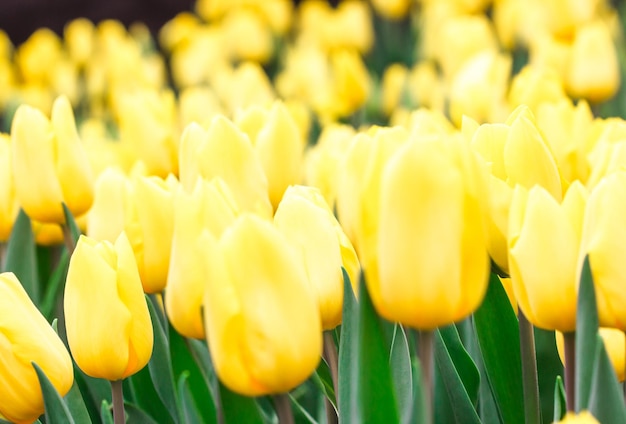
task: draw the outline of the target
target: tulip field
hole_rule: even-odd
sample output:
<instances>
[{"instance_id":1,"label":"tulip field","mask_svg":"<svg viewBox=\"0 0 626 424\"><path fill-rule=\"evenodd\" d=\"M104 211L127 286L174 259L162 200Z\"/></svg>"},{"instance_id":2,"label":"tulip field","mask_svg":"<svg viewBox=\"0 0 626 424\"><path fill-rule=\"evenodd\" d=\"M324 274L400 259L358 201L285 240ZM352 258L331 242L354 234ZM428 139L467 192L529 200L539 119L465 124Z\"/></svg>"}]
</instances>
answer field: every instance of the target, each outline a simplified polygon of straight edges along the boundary
<instances>
[{"instance_id":1,"label":"tulip field","mask_svg":"<svg viewBox=\"0 0 626 424\"><path fill-rule=\"evenodd\" d=\"M18 45L0 31L0 423L91 424L389 423L450 424L626 423L626 74L626 2L604 0L344 0L335 5L319 0L197 0L192 9L173 17L154 34L141 22L126 26L115 20L71 19L60 35L42 27Z\"/></svg>"}]
</instances>

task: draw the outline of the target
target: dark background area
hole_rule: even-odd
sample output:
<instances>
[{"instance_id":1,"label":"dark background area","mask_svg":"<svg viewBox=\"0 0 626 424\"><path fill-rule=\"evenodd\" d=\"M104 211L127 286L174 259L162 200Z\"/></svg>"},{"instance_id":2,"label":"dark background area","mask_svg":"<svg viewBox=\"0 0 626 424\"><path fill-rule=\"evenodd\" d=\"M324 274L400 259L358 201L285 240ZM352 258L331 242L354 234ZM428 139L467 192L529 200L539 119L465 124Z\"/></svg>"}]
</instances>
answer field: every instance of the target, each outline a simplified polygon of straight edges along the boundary
<instances>
[{"instance_id":1,"label":"dark background area","mask_svg":"<svg viewBox=\"0 0 626 424\"><path fill-rule=\"evenodd\" d=\"M35 30L41 27L47 27L61 35L66 23L74 18L85 17L96 23L106 19L114 18L119 20L126 25L139 21L143 22L154 32L179 12L191 10L196 0L42 0L0 0L0 28L8 34L14 44L19 44L26 40Z\"/></svg>"}]
</instances>

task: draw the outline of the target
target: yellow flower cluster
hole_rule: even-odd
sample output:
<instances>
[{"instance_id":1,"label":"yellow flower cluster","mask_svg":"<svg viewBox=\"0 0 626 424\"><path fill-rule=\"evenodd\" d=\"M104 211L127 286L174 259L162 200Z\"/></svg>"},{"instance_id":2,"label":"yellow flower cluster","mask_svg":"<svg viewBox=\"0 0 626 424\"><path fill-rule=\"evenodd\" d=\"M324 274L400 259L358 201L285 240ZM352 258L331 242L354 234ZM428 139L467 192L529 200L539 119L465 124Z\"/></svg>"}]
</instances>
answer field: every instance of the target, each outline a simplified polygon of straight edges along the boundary
<instances>
[{"instance_id":1,"label":"yellow flower cluster","mask_svg":"<svg viewBox=\"0 0 626 424\"><path fill-rule=\"evenodd\" d=\"M152 353L152 325L143 293L162 293L165 313L175 329L186 337L207 339L218 376L228 388L252 396L284 392L306 380L319 364L323 331L341 324L344 266L356 291L361 270L378 314L389 320L428 330L459 321L478 309L486 290L491 261L511 279L511 298L536 327L567 332L575 329L577 286L583 260L588 254L596 286L601 325L626 331L626 278L621 266L626 250L626 123L620 118L602 119L593 115L592 106L613 96L620 85L615 43L615 13L604 0L570 1L417 1L344 1L336 9L321 1L307 0L295 9L288 1L197 1L195 12L177 15L160 30L158 41L165 55L158 54L148 30L139 24L128 30L114 20L95 24L81 18L68 24L62 37L41 29L14 50L5 34L0 33L0 108L16 108L9 135L0 135L0 241L7 241L19 207L33 220L38 243L62 243L61 225L66 225L62 203L78 218L84 232L71 259L65 291L65 315L69 344L76 363L89 375L117 381L139 371ZM421 35L417 62L389 64L379 80L368 71L365 58L376 47L374 18L412 25ZM529 49L529 64L511 78L513 47ZM381 112L389 126L366 125L358 116L370 107ZM0 281L30 309L10 274L1 274ZM0 416L22 421L22 411L5 409L0 396ZM64 380L54 381L62 392L70 389ZM42 412L39 404L25 419ZM490 5L493 21L483 12Z\"/></svg>"}]
</instances>

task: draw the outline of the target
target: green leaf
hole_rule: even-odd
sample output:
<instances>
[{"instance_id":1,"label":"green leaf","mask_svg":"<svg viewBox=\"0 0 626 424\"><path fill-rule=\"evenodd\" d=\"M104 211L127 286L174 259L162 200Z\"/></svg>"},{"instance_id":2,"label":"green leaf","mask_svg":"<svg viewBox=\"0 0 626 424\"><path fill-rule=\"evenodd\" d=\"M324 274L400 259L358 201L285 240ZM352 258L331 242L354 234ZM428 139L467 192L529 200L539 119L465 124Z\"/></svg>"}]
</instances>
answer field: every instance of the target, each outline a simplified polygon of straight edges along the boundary
<instances>
[{"instance_id":1,"label":"green leaf","mask_svg":"<svg viewBox=\"0 0 626 424\"><path fill-rule=\"evenodd\" d=\"M356 391L356 382L359 371L357 360L357 349L356 351L358 332L358 304L353 292L346 270L342 268L344 280L344 294L342 314L342 321L338 355L338 397L337 401L340 420L343 422L350 422L352 416L356 418L356 411L352 411L352 407L357 404Z\"/></svg>"},{"instance_id":2,"label":"green leaf","mask_svg":"<svg viewBox=\"0 0 626 424\"><path fill-rule=\"evenodd\" d=\"M56 389L47 377L43 371L36 363L32 362L34 368L38 377L44 400L46 422L51 423L65 423L72 424L75 422L66 404Z\"/></svg>"},{"instance_id":3,"label":"green leaf","mask_svg":"<svg viewBox=\"0 0 626 424\"><path fill-rule=\"evenodd\" d=\"M313 417L310 414L290 393L289 395L289 399L291 403L295 422L299 423L318 424L317 420Z\"/></svg>"},{"instance_id":4,"label":"green leaf","mask_svg":"<svg viewBox=\"0 0 626 424\"><path fill-rule=\"evenodd\" d=\"M386 340L383 331L383 323L375 311L362 273L360 279L358 317L355 361L358 368L355 390L357 403L350 409L358 413L351 419L360 420L366 420L372 422L398 422L399 418L389 362L389 345ZM402 371L410 372L410 367Z\"/></svg>"},{"instance_id":5,"label":"green leaf","mask_svg":"<svg viewBox=\"0 0 626 424\"><path fill-rule=\"evenodd\" d=\"M158 421L154 420L151 416L134 404L125 402L124 406L126 417L126 422L134 424L158 424Z\"/></svg>"},{"instance_id":6,"label":"green leaf","mask_svg":"<svg viewBox=\"0 0 626 424\"><path fill-rule=\"evenodd\" d=\"M188 376L185 383L195 404L203 406L199 411L202 418L199 422L209 423L213 423L217 422L217 417L216 398L211 387L212 382L209 378L205 379L203 372L195 360L190 343L174 330L172 326L168 324L170 356L172 359L172 366L174 374L174 378L178 380L178 392L181 403L181 411L184 415L185 400L180 397L180 379L184 373Z\"/></svg>"},{"instance_id":7,"label":"green leaf","mask_svg":"<svg viewBox=\"0 0 626 424\"><path fill-rule=\"evenodd\" d=\"M153 298L146 298L153 326L154 342L152 356L148 364L148 368L156 391L176 424L179 420L179 409L175 386L167 336L161 323L161 319L157 310L159 306L154 304Z\"/></svg>"},{"instance_id":8,"label":"green leaf","mask_svg":"<svg viewBox=\"0 0 626 424\"><path fill-rule=\"evenodd\" d=\"M566 397L565 391L563 383L561 376L557 376L555 381L554 394L554 405L553 422L557 422L561 421L567 412Z\"/></svg>"},{"instance_id":9,"label":"green leaf","mask_svg":"<svg viewBox=\"0 0 626 424\"><path fill-rule=\"evenodd\" d=\"M331 373L327 363L323 359L319 364L315 372L311 377L312 382L320 389L326 398L328 398L335 408L337 407L336 402L335 393Z\"/></svg>"},{"instance_id":10,"label":"green leaf","mask_svg":"<svg viewBox=\"0 0 626 424\"><path fill-rule=\"evenodd\" d=\"M243 396L233 392L230 390L220 382L219 384L220 392L220 396L224 421L227 424L236 424L240 423L253 424L263 424L264 422L261 410L254 398Z\"/></svg>"},{"instance_id":11,"label":"green leaf","mask_svg":"<svg viewBox=\"0 0 626 424\"><path fill-rule=\"evenodd\" d=\"M107 400L110 404L111 400L111 393L110 384L104 380L91 377L84 374L74 363L74 373L75 383L77 383L83 398L86 407L92 422L97 422L101 421L101 415L102 399Z\"/></svg>"},{"instance_id":12,"label":"green leaf","mask_svg":"<svg viewBox=\"0 0 626 424\"><path fill-rule=\"evenodd\" d=\"M126 381L130 387L130 390L126 391L132 399L132 403L147 413L160 423L166 424L170 424L174 422L167 409L155 389L148 367L144 367L143 369L126 379Z\"/></svg>"},{"instance_id":13,"label":"green leaf","mask_svg":"<svg viewBox=\"0 0 626 424\"><path fill-rule=\"evenodd\" d=\"M102 400L100 411L100 415L102 423L103 424L114 424L114 422L112 414L112 405L106 400Z\"/></svg>"},{"instance_id":14,"label":"green leaf","mask_svg":"<svg viewBox=\"0 0 626 424\"><path fill-rule=\"evenodd\" d=\"M37 258L35 241L30 219L23 210L20 210L13 227L6 251L6 260L4 268L5 272L13 272L19 280L32 301L35 305L39 305L40 299L40 289L37 262Z\"/></svg>"},{"instance_id":15,"label":"green leaf","mask_svg":"<svg viewBox=\"0 0 626 424\"><path fill-rule=\"evenodd\" d=\"M205 341L189 339L186 340L189 350L200 370L204 381L211 393L213 399L215 399L215 403L217 404L219 397L219 383L214 369L212 363L209 350Z\"/></svg>"},{"instance_id":16,"label":"green leaf","mask_svg":"<svg viewBox=\"0 0 626 424\"><path fill-rule=\"evenodd\" d=\"M71 415L77 423L87 423L91 424L92 422L88 411L79 388L78 384L75 380L70 390L65 397L65 402Z\"/></svg>"},{"instance_id":17,"label":"green leaf","mask_svg":"<svg viewBox=\"0 0 626 424\"><path fill-rule=\"evenodd\" d=\"M412 413L413 393L413 381L411 357L407 336L402 325L396 324L394 329L391 346L390 357L390 366L392 374L392 378L398 403L397 407L400 412L401 419L404 423L409 418Z\"/></svg>"},{"instance_id":18,"label":"green leaf","mask_svg":"<svg viewBox=\"0 0 626 424\"><path fill-rule=\"evenodd\" d=\"M179 397L181 400L181 410L183 418L183 422L190 424L200 423L204 422L197 407L191 392L189 384L189 371L185 371L180 376L177 383Z\"/></svg>"},{"instance_id":19,"label":"green leaf","mask_svg":"<svg viewBox=\"0 0 626 424\"><path fill-rule=\"evenodd\" d=\"M576 353L575 370L575 403L577 412L588 409L596 357L596 344L590 341L596 340L599 326L594 286L588 256L584 260L579 286L577 308L577 316L575 349Z\"/></svg>"},{"instance_id":20,"label":"green leaf","mask_svg":"<svg viewBox=\"0 0 626 424\"><path fill-rule=\"evenodd\" d=\"M477 424L481 423L473 404L466 390L463 382L456 368L440 331L436 330L434 333L434 348L436 368L435 379L435 408L434 415L437 423Z\"/></svg>"},{"instance_id":21,"label":"green leaf","mask_svg":"<svg viewBox=\"0 0 626 424\"><path fill-rule=\"evenodd\" d=\"M63 250L58 263L48 281L45 287L43 299L41 303L40 310L42 314L48 320L53 319L54 310L64 288L70 256L67 250Z\"/></svg>"},{"instance_id":22,"label":"green leaf","mask_svg":"<svg viewBox=\"0 0 626 424\"><path fill-rule=\"evenodd\" d=\"M474 314L474 323L488 384L495 400L501 422L509 424L524 424L524 405L518 320L512 308L508 297L497 276L492 273L490 277L489 286L481 307Z\"/></svg>"},{"instance_id":23,"label":"green leaf","mask_svg":"<svg viewBox=\"0 0 626 424\"><path fill-rule=\"evenodd\" d=\"M476 365L461 342L458 332L454 324L439 329L440 334L445 344L449 354L459 375L472 404L476 406L478 401L478 396L480 381L480 375Z\"/></svg>"},{"instance_id":24,"label":"green leaf","mask_svg":"<svg viewBox=\"0 0 626 424\"><path fill-rule=\"evenodd\" d=\"M75 220L73 215L65 203L63 203L64 217L65 217L66 225L70 232L70 234L75 246L81 234L81 232Z\"/></svg>"},{"instance_id":25,"label":"green leaf","mask_svg":"<svg viewBox=\"0 0 626 424\"><path fill-rule=\"evenodd\" d=\"M564 370L556 347L555 332L543 330L535 327L534 332L536 356L538 379L542 417L549 417L553 415L554 407L554 396L553 398L555 380L558 376L562 376Z\"/></svg>"},{"instance_id":26,"label":"green leaf","mask_svg":"<svg viewBox=\"0 0 626 424\"><path fill-rule=\"evenodd\" d=\"M608 356L601 336L597 333L595 346L596 352L596 364L590 391L590 396L588 408L591 413L600 423L607 424L617 424L626 423L626 408L624 404L623 392L619 384L612 364Z\"/></svg>"}]
</instances>

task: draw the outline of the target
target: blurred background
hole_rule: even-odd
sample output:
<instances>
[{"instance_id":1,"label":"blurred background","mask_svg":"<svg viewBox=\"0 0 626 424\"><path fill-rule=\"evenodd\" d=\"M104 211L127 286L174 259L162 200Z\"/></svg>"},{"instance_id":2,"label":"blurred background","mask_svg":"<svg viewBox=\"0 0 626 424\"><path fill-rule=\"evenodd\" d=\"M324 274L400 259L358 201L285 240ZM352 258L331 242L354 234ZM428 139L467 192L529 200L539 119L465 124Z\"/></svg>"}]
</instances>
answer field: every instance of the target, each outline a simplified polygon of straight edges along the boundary
<instances>
[{"instance_id":1,"label":"blurred background","mask_svg":"<svg viewBox=\"0 0 626 424\"><path fill-rule=\"evenodd\" d=\"M0 5L0 26L9 36L14 44L19 44L26 40L35 30L41 27L46 27L60 34L65 24L74 18L85 17L94 22L112 18L118 19L127 26L133 22L140 21L144 23L155 33L161 26L181 11L192 10L194 0L110 0L104 1L82 0L1 0Z\"/></svg>"}]
</instances>

